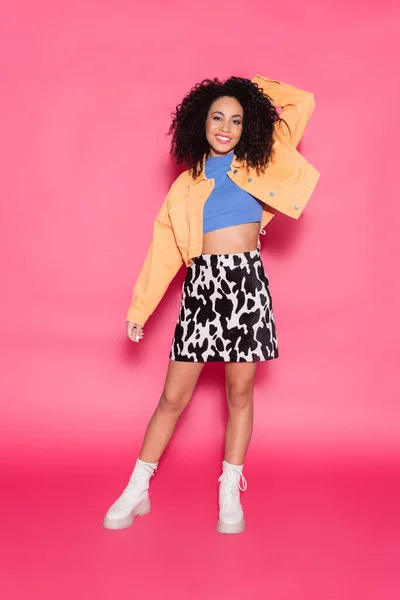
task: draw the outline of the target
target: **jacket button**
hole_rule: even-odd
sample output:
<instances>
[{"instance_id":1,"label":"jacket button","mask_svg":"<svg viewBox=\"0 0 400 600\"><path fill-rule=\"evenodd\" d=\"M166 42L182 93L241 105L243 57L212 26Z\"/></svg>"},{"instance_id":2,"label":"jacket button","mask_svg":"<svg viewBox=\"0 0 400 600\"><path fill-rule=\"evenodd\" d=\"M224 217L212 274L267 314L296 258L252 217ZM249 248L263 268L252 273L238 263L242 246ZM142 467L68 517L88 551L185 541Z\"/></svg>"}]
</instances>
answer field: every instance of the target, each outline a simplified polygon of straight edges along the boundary
<instances>
[{"instance_id":1,"label":"jacket button","mask_svg":"<svg viewBox=\"0 0 400 600\"><path fill-rule=\"evenodd\" d=\"M295 204L294 207L295 210L297 210L301 207L297 204Z\"/></svg>"},{"instance_id":2,"label":"jacket button","mask_svg":"<svg viewBox=\"0 0 400 600\"><path fill-rule=\"evenodd\" d=\"M250 177L249 179L248 177L248 182L252 182L252 177Z\"/></svg>"},{"instance_id":3,"label":"jacket button","mask_svg":"<svg viewBox=\"0 0 400 600\"><path fill-rule=\"evenodd\" d=\"M232 171L234 172L232 173L237 174L238 170L236 169Z\"/></svg>"},{"instance_id":4,"label":"jacket button","mask_svg":"<svg viewBox=\"0 0 400 600\"><path fill-rule=\"evenodd\" d=\"M274 196L275 194L274 190L273 192L272 190L269 194L270 196Z\"/></svg>"}]
</instances>

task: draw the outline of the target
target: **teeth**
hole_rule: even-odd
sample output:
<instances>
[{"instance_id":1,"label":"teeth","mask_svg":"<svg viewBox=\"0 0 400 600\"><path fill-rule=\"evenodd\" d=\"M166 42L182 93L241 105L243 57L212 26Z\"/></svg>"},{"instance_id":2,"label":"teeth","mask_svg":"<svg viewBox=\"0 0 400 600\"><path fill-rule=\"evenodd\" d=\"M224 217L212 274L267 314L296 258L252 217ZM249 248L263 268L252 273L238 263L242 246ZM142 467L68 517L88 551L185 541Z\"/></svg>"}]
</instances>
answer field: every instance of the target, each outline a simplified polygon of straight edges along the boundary
<instances>
[{"instance_id":1,"label":"teeth","mask_svg":"<svg viewBox=\"0 0 400 600\"><path fill-rule=\"evenodd\" d=\"M230 140L230 138L222 136L218 136L216 137L222 140L226 141Z\"/></svg>"}]
</instances>

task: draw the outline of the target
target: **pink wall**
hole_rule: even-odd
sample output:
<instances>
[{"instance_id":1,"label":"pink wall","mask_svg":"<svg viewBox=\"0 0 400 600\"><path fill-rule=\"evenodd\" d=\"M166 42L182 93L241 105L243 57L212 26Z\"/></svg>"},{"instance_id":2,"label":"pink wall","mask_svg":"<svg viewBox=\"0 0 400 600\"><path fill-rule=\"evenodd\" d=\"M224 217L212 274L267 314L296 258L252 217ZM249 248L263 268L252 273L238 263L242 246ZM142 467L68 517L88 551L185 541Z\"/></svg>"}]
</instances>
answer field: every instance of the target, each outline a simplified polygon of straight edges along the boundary
<instances>
[{"instance_id":1,"label":"pink wall","mask_svg":"<svg viewBox=\"0 0 400 600\"><path fill-rule=\"evenodd\" d=\"M211 2L190 6L185 2L39 2L13 2L4 8L0 37L6 44L2 59L1 160L2 164L1 251L3 280L1 341L3 350L0 434L6 456L57 452L106 452L123 446L138 450L144 428L161 392L178 306L182 271L145 329L146 337L137 347L125 340L124 321L133 285L150 241L153 218L176 171L168 156L169 142L166 136L172 110L191 86L204 77L253 76L256 72L315 92L316 108L300 149L321 172L321 179L304 215L297 222L278 216L269 227L262 252L271 282L281 353L278 361L260 367L257 380L256 423L252 452L267 452L269 448L345 452L399 451L398 398L399 317L398 252L399 206L394 178L398 170L398 93L396 24L399 14L394 2L304 2L267 3ZM170 449L175 453L219 450L223 428L223 369L214 365L207 368Z\"/></svg>"}]
</instances>

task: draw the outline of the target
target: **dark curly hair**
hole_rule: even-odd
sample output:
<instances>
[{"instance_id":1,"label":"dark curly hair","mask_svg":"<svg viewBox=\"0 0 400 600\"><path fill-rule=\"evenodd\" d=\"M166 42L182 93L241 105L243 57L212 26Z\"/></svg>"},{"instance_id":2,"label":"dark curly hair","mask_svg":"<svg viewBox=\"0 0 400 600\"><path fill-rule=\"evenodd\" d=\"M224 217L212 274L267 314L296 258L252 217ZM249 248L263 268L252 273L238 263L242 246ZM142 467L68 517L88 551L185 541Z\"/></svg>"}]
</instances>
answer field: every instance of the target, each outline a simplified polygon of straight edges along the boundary
<instances>
[{"instance_id":1,"label":"dark curly hair","mask_svg":"<svg viewBox=\"0 0 400 600\"><path fill-rule=\"evenodd\" d=\"M273 149L273 131L275 122L281 120L269 97L263 93L256 83L252 82L248 79L232 76L223 83L217 78L204 80L193 87L178 106L172 115L173 119L168 134L172 134L172 140L170 153L179 164L185 163L191 171L193 179L199 174L203 166L203 157L209 155L210 149L205 130L207 117L210 106L218 98L224 96L234 97L241 105L244 111L242 136L235 148L235 153L238 158L245 161L247 166L255 169L258 174L265 170L272 157Z\"/></svg>"}]
</instances>

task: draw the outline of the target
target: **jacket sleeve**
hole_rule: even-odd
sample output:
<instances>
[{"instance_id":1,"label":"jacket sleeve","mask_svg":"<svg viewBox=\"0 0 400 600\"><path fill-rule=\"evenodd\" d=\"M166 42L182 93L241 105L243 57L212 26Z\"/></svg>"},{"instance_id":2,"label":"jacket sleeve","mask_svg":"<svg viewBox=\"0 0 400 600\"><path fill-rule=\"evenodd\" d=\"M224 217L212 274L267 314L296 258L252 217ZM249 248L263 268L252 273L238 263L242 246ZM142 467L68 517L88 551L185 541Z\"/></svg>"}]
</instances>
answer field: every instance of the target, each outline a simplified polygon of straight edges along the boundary
<instances>
[{"instance_id":1,"label":"jacket sleeve","mask_svg":"<svg viewBox=\"0 0 400 600\"><path fill-rule=\"evenodd\" d=\"M126 320L139 324L143 327L145 323L160 302L168 287L180 268L183 262L182 256L176 244L174 235L167 208L167 204L165 200L154 222L152 241L134 288L130 307L127 314Z\"/></svg>"},{"instance_id":2,"label":"jacket sleeve","mask_svg":"<svg viewBox=\"0 0 400 600\"><path fill-rule=\"evenodd\" d=\"M313 112L315 105L314 97L313 93L304 91L279 81L272 80L257 74L251 81L257 84L270 99L275 107L281 107L282 109L280 116L283 121L278 122L277 126L280 133L285 138L296 148L304 132L306 126Z\"/></svg>"}]
</instances>

